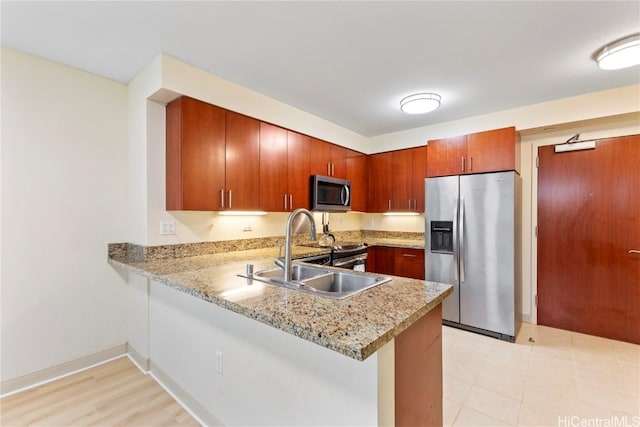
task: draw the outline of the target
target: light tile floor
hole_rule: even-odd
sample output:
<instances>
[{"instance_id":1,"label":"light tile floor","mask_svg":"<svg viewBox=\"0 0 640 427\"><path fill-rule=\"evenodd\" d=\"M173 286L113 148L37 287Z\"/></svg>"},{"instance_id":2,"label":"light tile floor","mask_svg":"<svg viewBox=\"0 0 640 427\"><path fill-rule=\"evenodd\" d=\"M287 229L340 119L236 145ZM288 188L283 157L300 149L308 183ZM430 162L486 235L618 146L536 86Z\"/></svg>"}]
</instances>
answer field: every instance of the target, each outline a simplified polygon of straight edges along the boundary
<instances>
[{"instance_id":1,"label":"light tile floor","mask_svg":"<svg viewBox=\"0 0 640 427\"><path fill-rule=\"evenodd\" d=\"M443 327L443 409L445 426L557 426L561 427L586 426L640 426L640 346L567 331L523 323L515 344L448 327Z\"/></svg>"}]
</instances>

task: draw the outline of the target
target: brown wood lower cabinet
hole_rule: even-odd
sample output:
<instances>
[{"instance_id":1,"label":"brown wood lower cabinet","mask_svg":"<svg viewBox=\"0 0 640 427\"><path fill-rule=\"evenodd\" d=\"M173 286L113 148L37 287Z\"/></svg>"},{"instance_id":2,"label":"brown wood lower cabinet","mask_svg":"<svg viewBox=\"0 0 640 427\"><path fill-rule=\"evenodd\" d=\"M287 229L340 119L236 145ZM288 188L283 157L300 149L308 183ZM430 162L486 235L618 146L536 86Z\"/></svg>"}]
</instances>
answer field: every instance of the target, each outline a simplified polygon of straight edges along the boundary
<instances>
[{"instance_id":1,"label":"brown wood lower cabinet","mask_svg":"<svg viewBox=\"0 0 640 427\"><path fill-rule=\"evenodd\" d=\"M379 246L373 246L368 249L367 271L382 274L387 274L417 279L424 280L425 276L424 250L422 249L391 247Z\"/></svg>"},{"instance_id":2,"label":"brown wood lower cabinet","mask_svg":"<svg viewBox=\"0 0 640 427\"><path fill-rule=\"evenodd\" d=\"M395 248L394 253L394 267L395 275L405 277L424 280L425 276L425 257L424 250L422 249Z\"/></svg>"}]
</instances>

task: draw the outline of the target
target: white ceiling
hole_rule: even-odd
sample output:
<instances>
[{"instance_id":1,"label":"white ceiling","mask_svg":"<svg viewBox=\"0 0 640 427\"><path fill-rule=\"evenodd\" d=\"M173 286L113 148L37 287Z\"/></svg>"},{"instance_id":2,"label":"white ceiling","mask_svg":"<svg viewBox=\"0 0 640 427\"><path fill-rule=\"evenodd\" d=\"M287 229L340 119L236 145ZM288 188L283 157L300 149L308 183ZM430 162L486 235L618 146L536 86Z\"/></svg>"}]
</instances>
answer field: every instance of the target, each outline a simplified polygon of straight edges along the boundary
<instances>
[{"instance_id":1,"label":"white ceiling","mask_svg":"<svg viewBox=\"0 0 640 427\"><path fill-rule=\"evenodd\" d=\"M289 2L181 2L138 1L15 2L1 1L1 44L128 84L143 67L161 52L369 137L377 135L627 85L640 82L640 66L611 72L598 69L592 56L607 43L640 31L640 1L622 1L404 2L395 1ZM410 93L432 91L442 94L442 108L428 115L412 116L399 112L399 100Z\"/></svg>"}]
</instances>

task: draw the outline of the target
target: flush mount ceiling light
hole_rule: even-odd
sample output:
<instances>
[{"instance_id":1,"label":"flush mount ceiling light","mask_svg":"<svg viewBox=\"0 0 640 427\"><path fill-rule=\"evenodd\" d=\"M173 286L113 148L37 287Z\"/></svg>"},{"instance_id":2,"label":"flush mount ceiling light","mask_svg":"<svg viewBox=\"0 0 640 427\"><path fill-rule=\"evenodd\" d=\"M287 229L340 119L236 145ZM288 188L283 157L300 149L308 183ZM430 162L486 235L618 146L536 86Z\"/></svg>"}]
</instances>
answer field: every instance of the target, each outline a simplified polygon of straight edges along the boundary
<instances>
[{"instance_id":1,"label":"flush mount ceiling light","mask_svg":"<svg viewBox=\"0 0 640 427\"><path fill-rule=\"evenodd\" d=\"M626 68L631 66L640 64L640 34L636 34L622 39L604 47L597 55L596 58L599 68L607 70L612 70Z\"/></svg>"},{"instance_id":2,"label":"flush mount ceiling light","mask_svg":"<svg viewBox=\"0 0 640 427\"><path fill-rule=\"evenodd\" d=\"M420 93L405 97L400 102L400 107L402 111L408 114L424 114L433 111L439 107L441 103L441 96L435 93Z\"/></svg>"}]
</instances>

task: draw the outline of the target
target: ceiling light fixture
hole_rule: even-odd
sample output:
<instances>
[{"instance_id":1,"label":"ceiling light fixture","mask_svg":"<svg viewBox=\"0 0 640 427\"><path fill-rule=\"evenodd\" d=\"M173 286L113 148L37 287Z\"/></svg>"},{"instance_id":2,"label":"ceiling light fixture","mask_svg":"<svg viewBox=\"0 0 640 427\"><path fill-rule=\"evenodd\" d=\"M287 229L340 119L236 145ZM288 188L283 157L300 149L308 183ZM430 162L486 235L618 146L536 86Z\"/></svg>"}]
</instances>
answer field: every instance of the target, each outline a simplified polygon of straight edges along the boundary
<instances>
[{"instance_id":1,"label":"ceiling light fixture","mask_svg":"<svg viewBox=\"0 0 640 427\"><path fill-rule=\"evenodd\" d=\"M441 104L441 96L435 93L420 93L405 97L400 102L400 107L402 111L408 114L423 114L436 110Z\"/></svg>"},{"instance_id":2,"label":"ceiling light fixture","mask_svg":"<svg viewBox=\"0 0 640 427\"><path fill-rule=\"evenodd\" d=\"M599 68L607 70L612 70L625 68L640 64L640 34L636 34L622 39L604 47L597 55L596 59Z\"/></svg>"}]
</instances>

